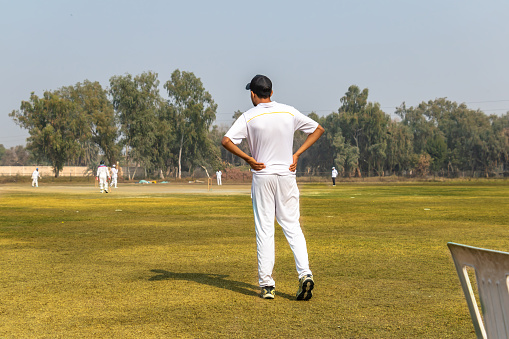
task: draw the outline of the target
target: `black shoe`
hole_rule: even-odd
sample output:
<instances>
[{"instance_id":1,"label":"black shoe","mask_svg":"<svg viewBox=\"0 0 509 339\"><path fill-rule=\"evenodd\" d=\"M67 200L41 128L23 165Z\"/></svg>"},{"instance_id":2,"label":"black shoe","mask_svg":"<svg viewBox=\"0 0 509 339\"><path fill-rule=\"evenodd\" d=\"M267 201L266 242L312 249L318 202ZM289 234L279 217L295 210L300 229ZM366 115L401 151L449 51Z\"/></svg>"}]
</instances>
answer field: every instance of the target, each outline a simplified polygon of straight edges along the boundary
<instances>
[{"instance_id":1,"label":"black shoe","mask_svg":"<svg viewBox=\"0 0 509 339\"><path fill-rule=\"evenodd\" d=\"M314 288L314 284L313 275L309 274L299 279L299 288L295 298L298 300L307 300L311 299L312 295L312 289Z\"/></svg>"},{"instance_id":2,"label":"black shoe","mask_svg":"<svg viewBox=\"0 0 509 339\"><path fill-rule=\"evenodd\" d=\"M264 286L266 287L262 287L261 290L260 297L266 299L274 299L275 295L275 287L271 286Z\"/></svg>"}]
</instances>

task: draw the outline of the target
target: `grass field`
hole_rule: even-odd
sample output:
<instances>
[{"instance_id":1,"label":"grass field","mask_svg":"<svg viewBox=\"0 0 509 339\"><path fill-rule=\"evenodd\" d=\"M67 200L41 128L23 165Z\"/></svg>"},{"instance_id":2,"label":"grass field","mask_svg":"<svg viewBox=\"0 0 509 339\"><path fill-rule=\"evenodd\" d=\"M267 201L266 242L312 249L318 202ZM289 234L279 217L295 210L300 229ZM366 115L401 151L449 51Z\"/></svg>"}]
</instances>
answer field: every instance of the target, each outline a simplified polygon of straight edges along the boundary
<instances>
[{"instance_id":1,"label":"grass field","mask_svg":"<svg viewBox=\"0 0 509 339\"><path fill-rule=\"evenodd\" d=\"M324 184L301 184L301 219L316 285L311 301L294 301L297 281L292 253L279 227L276 231L276 300L264 300L258 297L255 238L248 185L226 185L207 191L206 185L123 185L110 194L100 194L94 186L45 184L41 181L38 190L25 185L0 184L0 338L200 338L217 337L262 338L475 338L468 310L447 246L448 241L505 251L509 251L509 181L500 180L427 183L342 183L335 187Z\"/></svg>"}]
</instances>

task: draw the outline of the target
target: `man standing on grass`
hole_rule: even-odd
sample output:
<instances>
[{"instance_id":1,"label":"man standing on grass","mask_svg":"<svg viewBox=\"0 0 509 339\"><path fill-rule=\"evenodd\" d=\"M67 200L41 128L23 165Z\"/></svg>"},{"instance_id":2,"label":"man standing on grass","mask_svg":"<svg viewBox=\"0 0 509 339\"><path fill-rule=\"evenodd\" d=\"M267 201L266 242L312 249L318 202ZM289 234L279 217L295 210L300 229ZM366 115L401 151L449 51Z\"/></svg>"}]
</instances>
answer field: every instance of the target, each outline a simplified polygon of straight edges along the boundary
<instances>
[{"instance_id":1,"label":"man standing on grass","mask_svg":"<svg viewBox=\"0 0 509 339\"><path fill-rule=\"evenodd\" d=\"M282 228L293 252L299 279L299 287L296 297L299 301L311 299L314 282L309 265L306 241L300 226L299 195L295 174L299 156L320 138L324 130L318 123L304 115L294 108L271 100L272 84L268 76L256 75L246 87L250 92L252 102L255 107L245 112L235 122L222 140L222 144L227 150L243 159L251 166L253 175L251 191L257 244L258 272L262 298L273 299L275 295L275 283L272 273L275 261L274 216ZM308 137L299 149L293 154L293 137L296 130L307 133ZM252 156L247 155L237 145L246 137Z\"/></svg>"},{"instance_id":2,"label":"man standing on grass","mask_svg":"<svg viewBox=\"0 0 509 339\"><path fill-rule=\"evenodd\" d=\"M336 183L335 182L336 178L338 174L338 171L334 168L336 167L332 167L332 179L333 185L334 187Z\"/></svg>"},{"instance_id":3,"label":"man standing on grass","mask_svg":"<svg viewBox=\"0 0 509 339\"><path fill-rule=\"evenodd\" d=\"M101 193L105 193L104 192L108 193L108 180L110 177L109 171L107 166L105 165L103 160L101 160L100 164L97 170L97 173L96 180L99 180L99 185Z\"/></svg>"},{"instance_id":4,"label":"man standing on grass","mask_svg":"<svg viewBox=\"0 0 509 339\"><path fill-rule=\"evenodd\" d=\"M216 171L217 185L222 185L222 179L221 181L222 172L223 171L220 170Z\"/></svg>"},{"instance_id":5,"label":"man standing on grass","mask_svg":"<svg viewBox=\"0 0 509 339\"><path fill-rule=\"evenodd\" d=\"M42 177L39 172L37 167L32 174L32 187L38 187L38 179L41 178L42 180Z\"/></svg>"},{"instance_id":6,"label":"man standing on grass","mask_svg":"<svg viewBox=\"0 0 509 339\"><path fill-rule=\"evenodd\" d=\"M110 187L118 188L117 187L118 169L117 170L115 163L114 165L113 163L111 170L111 182Z\"/></svg>"}]
</instances>

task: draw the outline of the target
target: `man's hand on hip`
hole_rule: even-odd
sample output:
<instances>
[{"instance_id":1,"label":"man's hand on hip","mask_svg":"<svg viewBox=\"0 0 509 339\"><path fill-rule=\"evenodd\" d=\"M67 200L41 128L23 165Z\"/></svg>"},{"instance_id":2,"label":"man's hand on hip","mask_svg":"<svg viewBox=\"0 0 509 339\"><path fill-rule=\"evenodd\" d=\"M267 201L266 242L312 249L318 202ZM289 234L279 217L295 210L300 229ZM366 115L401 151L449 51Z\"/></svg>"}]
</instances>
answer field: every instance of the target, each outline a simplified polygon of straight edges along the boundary
<instances>
[{"instance_id":1,"label":"man's hand on hip","mask_svg":"<svg viewBox=\"0 0 509 339\"><path fill-rule=\"evenodd\" d=\"M296 171L298 160L299 156L295 154L293 156L293 163L290 165L289 170L293 172Z\"/></svg>"},{"instance_id":2,"label":"man's hand on hip","mask_svg":"<svg viewBox=\"0 0 509 339\"><path fill-rule=\"evenodd\" d=\"M246 160L250 166L253 170L258 171L264 169L266 166L262 163L257 162L254 158L251 157L247 160Z\"/></svg>"}]
</instances>

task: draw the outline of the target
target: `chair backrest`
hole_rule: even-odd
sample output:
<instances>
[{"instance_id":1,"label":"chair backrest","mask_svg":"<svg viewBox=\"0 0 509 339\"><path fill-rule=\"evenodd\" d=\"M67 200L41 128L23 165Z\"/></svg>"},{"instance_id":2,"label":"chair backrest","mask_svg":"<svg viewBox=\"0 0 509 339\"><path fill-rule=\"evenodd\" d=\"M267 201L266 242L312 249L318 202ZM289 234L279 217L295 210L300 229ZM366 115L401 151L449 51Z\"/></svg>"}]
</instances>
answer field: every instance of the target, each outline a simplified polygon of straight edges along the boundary
<instances>
[{"instance_id":1,"label":"chair backrest","mask_svg":"<svg viewBox=\"0 0 509 339\"><path fill-rule=\"evenodd\" d=\"M453 243L448 243L449 248L464 292L476 333L478 338L509 338L509 289L508 285L509 267L509 253L472 247ZM482 311L482 319L480 314L467 271L467 267L472 267L475 273Z\"/></svg>"}]
</instances>

